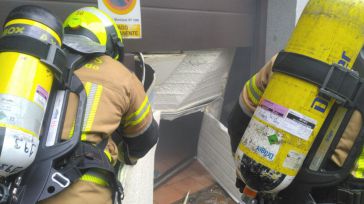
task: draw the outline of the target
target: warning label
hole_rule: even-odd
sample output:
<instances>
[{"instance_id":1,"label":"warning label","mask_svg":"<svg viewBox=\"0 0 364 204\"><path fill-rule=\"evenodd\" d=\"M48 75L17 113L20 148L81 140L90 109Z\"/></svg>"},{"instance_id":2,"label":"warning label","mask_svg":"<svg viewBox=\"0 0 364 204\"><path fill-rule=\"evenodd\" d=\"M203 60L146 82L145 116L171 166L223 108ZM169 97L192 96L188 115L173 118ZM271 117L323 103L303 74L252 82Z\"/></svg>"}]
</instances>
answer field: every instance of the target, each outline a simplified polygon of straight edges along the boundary
<instances>
[{"instance_id":1,"label":"warning label","mask_svg":"<svg viewBox=\"0 0 364 204\"><path fill-rule=\"evenodd\" d=\"M308 117L296 111L292 110L271 102L267 100L264 100L257 109L254 114L258 118L274 126L300 138L306 140L308 140L314 129L316 125L316 120Z\"/></svg>"},{"instance_id":2,"label":"warning label","mask_svg":"<svg viewBox=\"0 0 364 204\"><path fill-rule=\"evenodd\" d=\"M98 0L98 7L114 19L121 33L123 38L133 39L137 39L142 38L141 17L140 0L121 0L117 1L109 0Z\"/></svg>"},{"instance_id":3,"label":"warning label","mask_svg":"<svg viewBox=\"0 0 364 204\"><path fill-rule=\"evenodd\" d=\"M122 24L118 24L118 27L120 31L123 38L135 38L139 36L141 36L141 25L139 24L134 25Z\"/></svg>"}]
</instances>

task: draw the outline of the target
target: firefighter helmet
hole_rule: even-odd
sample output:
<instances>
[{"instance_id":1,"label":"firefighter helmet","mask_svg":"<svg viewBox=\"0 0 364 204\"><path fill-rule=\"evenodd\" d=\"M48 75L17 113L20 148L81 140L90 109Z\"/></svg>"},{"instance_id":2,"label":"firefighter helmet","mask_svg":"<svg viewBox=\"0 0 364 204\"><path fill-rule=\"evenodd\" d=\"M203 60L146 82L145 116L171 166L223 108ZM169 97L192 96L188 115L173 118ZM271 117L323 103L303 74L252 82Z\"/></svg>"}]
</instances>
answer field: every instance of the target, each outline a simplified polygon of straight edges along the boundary
<instances>
[{"instance_id":1,"label":"firefighter helmet","mask_svg":"<svg viewBox=\"0 0 364 204\"><path fill-rule=\"evenodd\" d=\"M121 33L120 32L116 24L112 18L102 11L94 7L85 7L77 10L70 14L66 19L63 25L65 37L64 44L68 47L72 49L85 54L98 53L103 53L121 61L124 53Z\"/></svg>"}]
</instances>

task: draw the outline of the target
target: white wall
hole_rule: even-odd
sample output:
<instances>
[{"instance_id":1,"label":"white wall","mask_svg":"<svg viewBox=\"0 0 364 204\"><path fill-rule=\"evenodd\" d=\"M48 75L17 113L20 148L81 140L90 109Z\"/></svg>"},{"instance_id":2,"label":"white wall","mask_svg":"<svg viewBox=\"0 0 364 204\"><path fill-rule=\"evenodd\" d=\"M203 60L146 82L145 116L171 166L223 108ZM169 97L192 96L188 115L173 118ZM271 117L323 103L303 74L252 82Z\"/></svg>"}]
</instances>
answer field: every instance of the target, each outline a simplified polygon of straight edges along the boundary
<instances>
[{"instance_id":1,"label":"white wall","mask_svg":"<svg viewBox=\"0 0 364 204\"><path fill-rule=\"evenodd\" d=\"M296 0L268 0L267 22L266 45L266 50L265 57L267 61L276 53L283 49L287 42L295 25L296 13Z\"/></svg>"},{"instance_id":2,"label":"white wall","mask_svg":"<svg viewBox=\"0 0 364 204\"><path fill-rule=\"evenodd\" d=\"M266 45L266 51L265 56L266 62L276 53L283 49L291 34L304 8L308 1L309 0L268 0L267 22Z\"/></svg>"},{"instance_id":3,"label":"white wall","mask_svg":"<svg viewBox=\"0 0 364 204\"><path fill-rule=\"evenodd\" d=\"M297 0L296 15L296 24L300 16L301 15L304 8L308 1L309 0Z\"/></svg>"}]
</instances>

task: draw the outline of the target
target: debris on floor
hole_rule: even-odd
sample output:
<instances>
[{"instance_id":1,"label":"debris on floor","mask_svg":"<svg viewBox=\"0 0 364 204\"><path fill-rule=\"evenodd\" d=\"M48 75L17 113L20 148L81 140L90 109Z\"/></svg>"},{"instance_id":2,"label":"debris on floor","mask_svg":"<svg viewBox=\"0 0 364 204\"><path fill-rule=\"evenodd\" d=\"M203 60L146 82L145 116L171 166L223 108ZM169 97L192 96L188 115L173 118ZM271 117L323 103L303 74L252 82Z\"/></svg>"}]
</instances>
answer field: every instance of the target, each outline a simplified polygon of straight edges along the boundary
<instances>
[{"instance_id":1,"label":"debris on floor","mask_svg":"<svg viewBox=\"0 0 364 204\"><path fill-rule=\"evenodd\" d=\"M188 198L186 201L185 198L184 198L174 203L175 204L235 204L235 203L229 196L218 184L215 184L198 192L192 194L188 194Z\"/></svg>"}]
</instances>

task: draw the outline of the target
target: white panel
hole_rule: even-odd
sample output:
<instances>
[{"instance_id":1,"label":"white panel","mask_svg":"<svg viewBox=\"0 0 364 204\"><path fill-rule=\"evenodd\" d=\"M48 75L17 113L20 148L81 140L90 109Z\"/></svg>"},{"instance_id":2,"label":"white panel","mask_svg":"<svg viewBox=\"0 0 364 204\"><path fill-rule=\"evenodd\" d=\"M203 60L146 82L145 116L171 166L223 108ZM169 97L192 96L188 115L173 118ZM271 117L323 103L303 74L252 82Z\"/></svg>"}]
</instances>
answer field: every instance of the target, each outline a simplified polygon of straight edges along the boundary
<instances>
[{"instance_id":1,"label":"white panel","mask_svg":"<svg viewBox=\"0 0 364 204\"><path fill-rule=\"evenodd\" d=\"M125 165L119 173L118 178L122 184L124 188L124 200L121 202L124 204L153 204L153 196L154 164L154 159L155 151L156 147L153 147L144 157L138 160L137 164L133 166L129 165Z\"/></svg>"},{"instance_id":2,"label":"white panel","mask_svg":"<svg viewBox=\"0 0 364 204\"><path fill-rule=\"evenodd\" d=\"M124 204L153 204L154 172L154 165L156 144L144 157L138 160L137 164L133 165L125 165L119 170L118 175L118 180L122 183L124 190L124 200L121 202ZM160 117L160 112L154 110L153 114L154 118L159 125Z\"/></svg>"},{"instance_id":3,"label":"white panel","mask_svg":"<svg viewBox=\"0 0 364 204\"><path fill-rule=\"evenodd\" d=\"M209 172L214 178L235 201L239 201L240 194L235 186L235 166L233 158L231 151L229 135L228 135L226 127L223 125L209 113L206 112L203 119L201 131L199 140L197 158L202 164Z\"/></svg>"},{"instance_id":4,"label":"white panel","mask_svg":"<svg viewBox=\"0 0 364 204\"><path fill-rule=\"evenodd\" d=\"M228 73L230 69L234 53L234 49L218 49L220 50L188 51L179 55L170 55L164 58L156 56L154 57L146 57L146 61L151 64L157 73L157 83L154 94L155 100L155 109L161 110L163 119L173 119L177 117L201 110L209 103L217 99L222 96ZM163 81L159 80L158 78L163 78ZM161 62L162 58L165 62Z\"/></svg>"}]
</instances>

